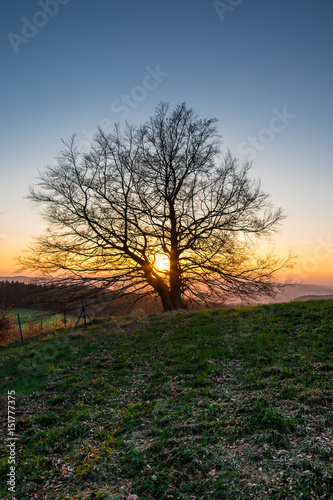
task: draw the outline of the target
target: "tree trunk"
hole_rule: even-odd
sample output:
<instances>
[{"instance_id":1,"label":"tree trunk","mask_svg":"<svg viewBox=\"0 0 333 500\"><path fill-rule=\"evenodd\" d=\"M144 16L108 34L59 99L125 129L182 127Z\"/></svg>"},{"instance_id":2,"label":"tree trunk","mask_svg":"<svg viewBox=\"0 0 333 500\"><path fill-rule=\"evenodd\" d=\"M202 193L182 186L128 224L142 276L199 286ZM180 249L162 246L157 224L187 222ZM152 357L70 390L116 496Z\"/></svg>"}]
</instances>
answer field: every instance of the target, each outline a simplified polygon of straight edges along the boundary
<instances>
[{"instance_id":1,"label":"tree trunk","mask_svg":"<svg viewBox=\"0 0 333 500\"><path fill-rule=\"evenodd\" d=\"M170 293L169 287L164 283L162 279L153 277L152 275L152 271L151 267L149 263L145 263L142 267L146 278L148 282L154 289L158 294L161 300L164 311L169 311L174 309L171 302Z\"/></svg>"},{"instance_id":2,"label":"tree trunk","mask_svg":"<svg viewBox=\"0 0 333 500\"><path fill-rule=\"evenodd\" d=\"M169 291L170 301L172 309L178 309L182 308L181 291L181 272L179 266L179 262L178 253L176 249L171 253L170 260L170 289Z\"/></svg>"},{"instance_id":3,"label":"tree trunk","mask_svg":"<svg viewBox=\"0 0 333 500\"><path fill-rule=\"evenodd\" d=\"M171 307L173 310L182 308L181 285L181 272L179 264L178 243L177 224L174 204L170 199L169 206L170 211L171 231L171 241L170 264L170 273L169 277L170 283L169 294Z\"/></svg>"},{"instance_id":4,"label":"tree trunk","mask_svg":"<svg viewBox=\"0 0 333 500\"><path fill-rule=\"evenodd\" d=\"M158 293L162 303L163 311L165 312L173 310L174 308L172 305L170 298L170 293L167 287L156 291L158 292Z\"/></svg>"},{"instance_id":5,"label":"tree trunk","mask_svg":"<svg viewBox=\"0 0 333 500\"><path fill-rule=\"evenodd\" d=\"M182 308L181 294L180 289L178 290L170 290L167 288L165 289L157 290L157 294L158 293L162 303L164 313L165 312L180 309Z\"/></svg>"}]
</instances>

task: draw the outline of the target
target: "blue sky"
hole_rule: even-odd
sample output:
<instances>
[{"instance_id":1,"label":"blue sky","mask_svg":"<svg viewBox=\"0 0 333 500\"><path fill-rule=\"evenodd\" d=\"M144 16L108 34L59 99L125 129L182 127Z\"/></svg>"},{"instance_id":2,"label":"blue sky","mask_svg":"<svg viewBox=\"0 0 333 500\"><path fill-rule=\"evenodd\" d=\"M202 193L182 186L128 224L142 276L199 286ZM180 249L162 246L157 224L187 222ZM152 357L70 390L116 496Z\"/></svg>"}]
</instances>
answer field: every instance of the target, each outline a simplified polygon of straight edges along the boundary
<instances>
[{"instance_id":1,"label":"blue sky","mask_svg":"<svg viewBox=\"0 0 333 500\"><path fill-rule=\"evenodd\" d=\"M332 179L333 83L332 49L333 45L333 3L328 0L222 0L218 2L206 0L54 0L13 0L3 3L0 24L1 42L0 196L0 271L14 271L12 253L19 254L42 228L41 220L24 198L39 169L53 161L61 146L61 139L76 133L78 141L84 149L98 124L108 126L117 121L142 122L152 114L158 102L167 100L173 105L185 101L203 117L217 117L224 145L241 158L247 156L253 160L253 176L261 178L275 205L283 207L288 216L276 241L276 249L283 254L291 247L300 257L298 272L309 281L333 279Z\"/></svg>"}]
</instances>

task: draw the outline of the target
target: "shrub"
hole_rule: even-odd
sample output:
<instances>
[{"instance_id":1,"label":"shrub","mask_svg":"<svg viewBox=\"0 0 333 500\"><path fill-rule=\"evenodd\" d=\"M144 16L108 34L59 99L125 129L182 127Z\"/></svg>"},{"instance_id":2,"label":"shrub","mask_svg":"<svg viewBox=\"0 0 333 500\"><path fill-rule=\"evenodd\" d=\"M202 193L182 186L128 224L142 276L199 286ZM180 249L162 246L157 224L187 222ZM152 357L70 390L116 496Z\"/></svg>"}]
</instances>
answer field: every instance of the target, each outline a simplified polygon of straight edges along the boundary
<instances>
[{"instance_id":1,"label":"shrub","mask_svg":"<svg viewBox=\"0 0 333 500\"><path fill-rule=\"evenodd\" d=\"M8 310L3 306L2 306L0 310L0 343L6 343L11 335L12 325L10 314Z\"/></svg>"}]
</instances>

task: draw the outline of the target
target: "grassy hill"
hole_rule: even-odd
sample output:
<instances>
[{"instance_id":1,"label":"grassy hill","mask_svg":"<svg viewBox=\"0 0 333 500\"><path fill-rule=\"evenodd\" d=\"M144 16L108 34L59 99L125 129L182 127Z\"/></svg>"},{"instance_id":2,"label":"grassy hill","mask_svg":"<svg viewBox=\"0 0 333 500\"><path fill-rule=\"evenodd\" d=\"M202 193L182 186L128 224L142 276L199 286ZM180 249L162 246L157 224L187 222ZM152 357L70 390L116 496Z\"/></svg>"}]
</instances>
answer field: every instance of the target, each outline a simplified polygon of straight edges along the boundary
<instances>
[{"instance_id":1,"label":"grassy hill","mask_svg":"<svg viewBox=\"0 0 333 500\"><path fill-rule=\"evenodd\" d=\"M269 305L250 308L153 315L148 317L107 319L90 326L0 349L1 368L2 420L5 439L7 430L7 390L14 390L16 401L16 499L170 499L333 499L332 461L332 443L333 300ZM0 498L10 498L6 486L8 469L6 441L2 439L0 472L2 477Z\"/></svg>"}]
</instances>

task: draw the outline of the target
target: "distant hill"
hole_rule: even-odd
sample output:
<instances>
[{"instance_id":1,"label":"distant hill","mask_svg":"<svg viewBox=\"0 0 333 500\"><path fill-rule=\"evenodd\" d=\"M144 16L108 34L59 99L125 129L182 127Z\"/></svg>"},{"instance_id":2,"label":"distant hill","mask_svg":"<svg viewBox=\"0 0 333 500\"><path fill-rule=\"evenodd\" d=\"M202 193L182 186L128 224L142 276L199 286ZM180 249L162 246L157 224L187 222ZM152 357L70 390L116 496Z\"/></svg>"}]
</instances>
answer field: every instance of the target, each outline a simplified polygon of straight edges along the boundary
<instances>
[{"instance_id":1,"label":"distant hill","mask_svg":"<svg viewBox=\"0 0 333 500\"><path fill-rule=\"evenodd\" d=\"M306 295L298 297L297 297L291 301L293 302L303 302L311 300L333 300L333 294L329 295Z\"/></svg>"},{"instance_id":2,"label":"distant hill","mask_svg":"<svg viewBox=\"0 0 333 500\"><path fill-rule=\"evenodd\" d=\"M302 300L316 300L311 297L328 298L328 296L333 295L333 285L327 285L305 284L301 283L296 285L290 285L284 288L279 296L275 300L275 302L287 302L302 299ZM305 299L303 297L308 297Z\"/></svg>"}]
</instances>

